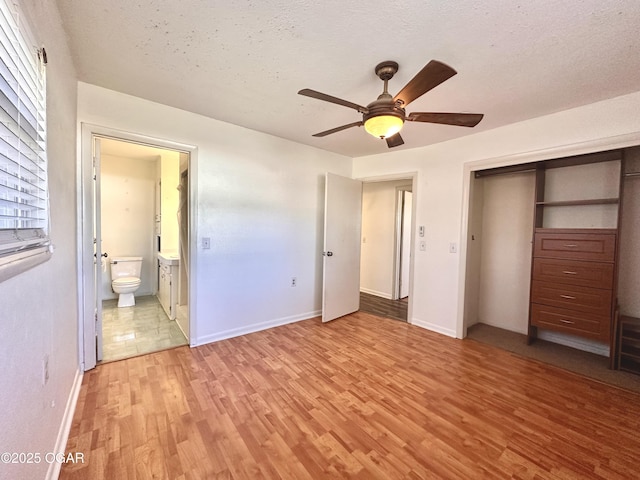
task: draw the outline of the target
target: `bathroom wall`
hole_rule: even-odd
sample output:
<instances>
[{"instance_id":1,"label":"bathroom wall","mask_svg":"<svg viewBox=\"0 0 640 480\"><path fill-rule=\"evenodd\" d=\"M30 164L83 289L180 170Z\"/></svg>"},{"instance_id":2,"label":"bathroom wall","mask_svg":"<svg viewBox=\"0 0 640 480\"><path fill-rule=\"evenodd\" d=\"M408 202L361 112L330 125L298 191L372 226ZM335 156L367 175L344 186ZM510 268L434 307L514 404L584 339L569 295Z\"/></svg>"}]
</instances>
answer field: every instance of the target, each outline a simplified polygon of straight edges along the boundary
<instances>
[{"instance_id":1,"label":"bathroom wall","mask_svg":"<svg viewBox=\"0 0 640 480\"><path fill-rule=\"evenodd\" d=\"M155 293L156 264L154 250L154 223L155 189L157 167L160 157L148 159L134 159L103 154L101 160L101 199L102 251L108 253L106 271L102 276L102 285L103 299L117 298L117 294L112 292L109 259L118 256L143 256L140 288L135 293L136 297Z\"/></svg>"},{"instance_id":2,"label":"bathroom wall","mask_svg":"<svg viewBox=\"0 0 640 480\"><path fill-rule=\"evenodd\" d=\"M177 252L179 245L179 232L177 218L177 214L179 203L179 194L177 189L180 179L179 152L173 151L163 151L160 156L161 201L161 250L164 252Z\"/></svg>"}]
</instances>

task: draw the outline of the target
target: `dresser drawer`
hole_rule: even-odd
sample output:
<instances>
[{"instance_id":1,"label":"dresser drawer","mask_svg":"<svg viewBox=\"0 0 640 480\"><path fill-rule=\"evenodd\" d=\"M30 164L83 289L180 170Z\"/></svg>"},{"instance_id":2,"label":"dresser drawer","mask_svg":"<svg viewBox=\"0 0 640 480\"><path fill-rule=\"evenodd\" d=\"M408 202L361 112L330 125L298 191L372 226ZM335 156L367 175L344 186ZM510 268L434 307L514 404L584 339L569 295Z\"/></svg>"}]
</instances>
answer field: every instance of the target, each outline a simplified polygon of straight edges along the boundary
<instances>
[{"instance_id":1,"label":"dresser drawer","mask_svg":"<svg viewBox=\"0 0 640 480\"><path fill-rule=\"evenodd\" d=\"M611 312L612 291L608 290L546 282L534 280L532 286L531 302L541 304L554 306L571 310L605 316L610 316Z\"/></svg>"},{"instance_id":2,"label":"dresser drawer","mask_svg":"<svg viewBox=\"0 0 640 480\"><path fill-rule=\"evenodd\" d=\"M610 338L610 324L609 317L604 317L596 315L586 314L546 305L531 304L531 324L538 327L559 331L599 340L604 342L608 342Z\"/></svg>"},{"instance_id":3,"label":"dresser drawer","mask_svg":"<svg viewBox=\"0 0 640 480\"><path fill-rule=\"evenodd\" d=\"M541 233L537 232L534 238L534 257L558 258L610 262L614 262L615 251L616 235L612 234L566 233Z\"/></svg>"},{"instance_id":4,"label":"dresser drawer","mask_svg":"<svg viewBox=\"0 0 640 480\"><path fill-rule=\"evenodd\" d=\"M535 258L533 265L533 279L543 281L598 288L605 289L611 289L613 285L613 279L614 265L611 263L604 263L557 259L545 258Z\"/></svg>"}]
</instances>

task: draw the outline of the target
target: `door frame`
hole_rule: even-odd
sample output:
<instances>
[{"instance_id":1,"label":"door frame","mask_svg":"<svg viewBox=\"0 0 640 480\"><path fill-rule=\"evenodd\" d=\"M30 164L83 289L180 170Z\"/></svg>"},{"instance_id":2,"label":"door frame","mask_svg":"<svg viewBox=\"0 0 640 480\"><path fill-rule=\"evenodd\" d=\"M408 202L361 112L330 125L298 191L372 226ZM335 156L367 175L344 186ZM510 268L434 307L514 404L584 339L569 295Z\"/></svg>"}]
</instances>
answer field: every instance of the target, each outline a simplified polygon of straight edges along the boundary
<instances>
[{"instance_id":1,"label":"door frame","mask_svg":"<svg viewBox=\"0 0 640 480\"><path fill-rule=\"evenodd\" d=\"M414 284L415 261L416 259L416 234L417 210L418 204L417 199L418 195L419 171L412 171L410 172L375 176L357 177L355 179L360 180L364 183L374 183L403 180L407 180L407 185L411 182L412 200L411 225L410 260L409 263L409 294L407 314L407 323L412 324L413 314L414 292L413 294ZM394 252L394 283L392 292L395 291L396 266L395 251Z\"/></svg>"},{"instance_id":2,"label":"door frame","mask_svg":"<svg viewBox=\"0 0 640 480\"><path fill-rule=\"evenodd\" d=\"M406 192L412 193L411 187L407 185L405 186L397 186L395 197L396 202L395 209L396 216L394 238L394 263L392 289L392 300L399 300L403 298L401 294L401 284L403 252L404 237L409 233L404 231L405 215L405 200ZM413 212L413 201L411 207L411 212Z\"/></svg>"},{"instance_id":3,"label":"door frame","mask_svg":"<svg viewBox=\"0 0 640 480\"><path fill-rule=\"evenodd\" d=\"M146 145L153 147L183 152L189 154L189 265L190 277L188 297L189 305L189 345L193 346L197 337L196 305L196 286L197 250L197 176L197 146L189 145L82 122L80 126L80 137L78 159L79 166L76 177L77 189L77 204L76 208L77 224L77 262L78 342L80 370L84 371L94 368L96 364L95 331L95 297L92 292L94 279L93 210L93 141L95 137L107 138Z\"/></svg>"}]
</instances>

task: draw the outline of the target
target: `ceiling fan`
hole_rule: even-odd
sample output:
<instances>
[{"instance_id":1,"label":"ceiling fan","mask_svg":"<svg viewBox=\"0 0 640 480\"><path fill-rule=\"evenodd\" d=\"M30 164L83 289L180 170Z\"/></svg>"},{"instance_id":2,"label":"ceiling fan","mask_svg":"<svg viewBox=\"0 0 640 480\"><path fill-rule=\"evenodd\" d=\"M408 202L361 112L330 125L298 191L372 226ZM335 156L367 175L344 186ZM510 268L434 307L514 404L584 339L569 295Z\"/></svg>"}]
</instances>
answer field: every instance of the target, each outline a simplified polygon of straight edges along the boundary
<instances>
[{"instance_id":1,"label":"ceiling fan","mask_svg":"<svg viewBox=\"0 0 640 480\"><path fill-rule=\"evenodd\" d=\"M310 89L301 89L298 94L340 105L356 110L363 115L362 120L314 134L313 137L323 137L356 126L364 126L366 131L372 135L385 140L389 148L405 144L399 133L405 121L432 123L471 127L475 126L483 119L483 114L461 113L416 112L406 114L405 109L408 104L458 73L446 64L432 59L400 92L393 97L388 93L388 82L398 70L398 63L393 61L385 61L376 66L375 73L384 83L383 93L374 101L369 103L366 107Z\"/></svg>"}]
</instances>

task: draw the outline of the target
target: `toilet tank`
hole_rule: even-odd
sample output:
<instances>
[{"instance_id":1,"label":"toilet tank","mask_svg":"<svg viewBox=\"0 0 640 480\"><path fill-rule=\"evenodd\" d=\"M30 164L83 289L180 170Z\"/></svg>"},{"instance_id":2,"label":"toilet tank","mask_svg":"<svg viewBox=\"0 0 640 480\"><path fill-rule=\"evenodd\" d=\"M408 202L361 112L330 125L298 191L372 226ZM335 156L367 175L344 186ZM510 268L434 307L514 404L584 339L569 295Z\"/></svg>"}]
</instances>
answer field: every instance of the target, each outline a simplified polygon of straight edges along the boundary
<instances>
[{"instance_id":1,"label":"toilet tank","mask_svg":"<svg viewBox=\"0 0 640 480\"><path fill-rule=\"evenodd\" d=\"M117 278L128 277L135 277L140 278L141 272L142 257L112 257L110 260L112 280Z\"/></svg>"}]
</instances>

